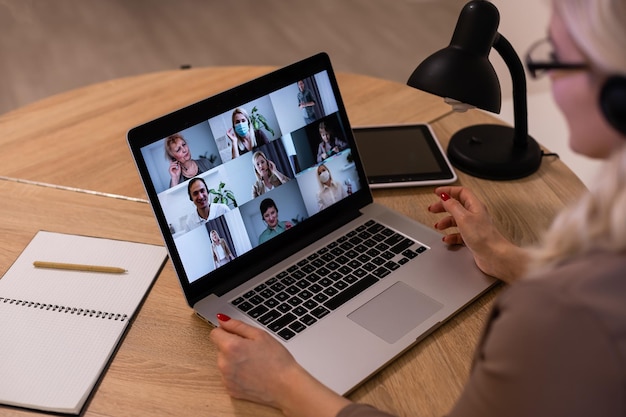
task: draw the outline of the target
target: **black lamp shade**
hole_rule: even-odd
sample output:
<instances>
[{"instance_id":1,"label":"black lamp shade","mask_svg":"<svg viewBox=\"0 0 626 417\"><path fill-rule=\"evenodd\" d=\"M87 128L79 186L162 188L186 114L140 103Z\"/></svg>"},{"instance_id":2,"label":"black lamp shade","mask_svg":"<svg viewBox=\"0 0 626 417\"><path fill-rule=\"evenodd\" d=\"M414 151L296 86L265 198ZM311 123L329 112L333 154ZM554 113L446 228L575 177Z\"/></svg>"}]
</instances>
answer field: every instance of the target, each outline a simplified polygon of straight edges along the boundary
<instances>
[{"instance_id":1,"label":"black lamp shade","mask_svg":"<svg viewBox=\"0 0 626 417\"><path fill-rule=\"evenodd\" d=\"M535 172L540 167L542 152L536 141L528 135L525 73L520 60L512 46L505 37L498 33L499 13L496 7L487 0L472 0L462 9L449 46L431 55L418 66L407 81L408 85L441 97L453 99L493 113L499 113L501 108L501 90L497 75L489 60L489 54L492 48L500 54L510 71L513 83L513 96L515 127L511 128L497 125L480 125L466 127L452 136L448 145L448 157L453 165L465 172L478 177L497 180L504 180L522 178Z\"/></svg>"},{"instance_id":2,"label":"black lamp shade","mask_svg":"<svg viewBox=\"0 0 626 417\"><path fill-rule=\"evenodd\" d=\"M501 108L501 90L499 81L493 66L487 58L472 54L453 46L450 46L435 53L422 62L415 70L408 81L408 85L441 97L451 98L490 112L499 113Z\"/></svg>"},{"instance_id":3,"label":"black lamp shade","mask_svg":"<svg viewBox=\"0 0 626 417\"><path fill-rule=\"evenodd\" d=\"M430 56L419 65L408 80L408 85L439 96L454 99L494 113L499 113L501 106L501 93L500 84L496 73L489 59L489 53L498 33L499 13L496 7L488 1L472 1L465 5L461 12L449 46Z\"/></svg>"}]
</instances>

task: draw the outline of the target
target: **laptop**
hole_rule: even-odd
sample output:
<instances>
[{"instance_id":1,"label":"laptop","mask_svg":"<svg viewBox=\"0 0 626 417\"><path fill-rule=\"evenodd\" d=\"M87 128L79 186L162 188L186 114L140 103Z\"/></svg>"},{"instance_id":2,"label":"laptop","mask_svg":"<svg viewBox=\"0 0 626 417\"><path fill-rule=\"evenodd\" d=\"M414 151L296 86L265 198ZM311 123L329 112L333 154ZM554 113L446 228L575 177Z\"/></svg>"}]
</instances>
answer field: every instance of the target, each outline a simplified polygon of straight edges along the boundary
<instances>
[{"instance_id":1,"label":"laptop","mask_svg":"<svg viewBox=\"0 0 626 417\"><path fill-rule=\"evenodd\" d=\"M222 313L268 330L315 377L338 393L345 395L490 288L496 282L479 271L466 248L449 249L441 243L441 235L430 228L374 202L329 57L323 52L129 130L126 138L188 305L202 318L217 326L216 313Z\"/></svg>"}]
</instances>

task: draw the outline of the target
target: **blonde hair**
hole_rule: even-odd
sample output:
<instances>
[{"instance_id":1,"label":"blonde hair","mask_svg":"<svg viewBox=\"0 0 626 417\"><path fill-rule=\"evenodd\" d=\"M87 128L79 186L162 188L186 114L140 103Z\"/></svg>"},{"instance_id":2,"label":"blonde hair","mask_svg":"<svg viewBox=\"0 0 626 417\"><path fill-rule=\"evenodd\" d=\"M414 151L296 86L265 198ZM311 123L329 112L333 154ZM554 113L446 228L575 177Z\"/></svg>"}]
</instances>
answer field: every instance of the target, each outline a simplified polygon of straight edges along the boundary
<instances>
[{"instance_id":1,"label":"blonde hair","mask_svg":"<svg viewBox=\"0 0 626 417\"><path fill-rule=\"evenodd\" d=\"M256 177L259 181L263 179L259 172L258 171L256 166L256 162L257 158L262 157L268 164L268 166L270 161L269 161L266 155L261 151L257 151L253 154L252 161L252 162L254 170Z\"/></svg>"},{"instance_id":2,"label":"blonde hair","mask_svg":"<svg viewBox=\"0 0 626 417\"><path fill-rule=\"evenodd\" d=\"M164 144L165 145L165 149L166 159L170 160L171 159L175 159L175 157L172 152L171 147L171 145L176 143L178 140L182 140L185 144L187 143L184 137L179 133L175 133L167 137Z\"/></svg>"},{"instance_id":3,"label":"blonde hair","mask_svg":"<svg viewBox=\"0 0 626 417\"><path fill-rule=\"evenodd\" d=\"M626 0L554 0L555 10L563 20L572 38L577 45L596 67L608 74L626 74L626 31L624 27L626 23Z\"/></svg>"},{"instance_id":4,"label":"blonde hair","mask_svg":"<svg viewBox=\"0 0 626 417\"><path fill-rule=\"evenodd\" d=\"M533 259L531 266L537 268L554 266L564 260L599 250L626 254L626 144L621 146L603 166L602 175L598 177L597 185L584 195L576 203L559 214L545 235L541 244L530 252Z\"/></svg>"},{"instance_id":5,"label":"blonde hair","mask_svg":"<svg viewBox=\"0 0 626 417\"><path fill-rule=\"evenodd\" d=\"M332 184L334 184L334 182L332 178L332 174L326 165L322 163L317 168L317 177L320 188L321 189L325 188L324 187L324 183L321 181L320 176L320 175L322 168L329 173L329 177L331 185Z\"/></svg>"},{"instance_id":6,"label":"blonde hair","mask_svg":"<svg viewBox=\"0 0 626 417\"><path fill-rule=\"evenodd\" d=\"M571 206L558 215L538 246L530 250L531 258L531 271L540 269L553 267L566 260L600 250L618 253L626 253L626 141L614 151L604 165L594 187ZM554 0L555 10L563 19L570 34L576 43L596 67L609 74L626 74L626 0Z\"/></svg>"},{"instance_id":7,"label":"blonde hair","mask_svg":"<svg viewBox=\"0 0 626 417\"><path fill-rule=\"evenodd\" d=\"M234 130L235 124L235 117L238 113L242 115L246 118L249 128L249 134L253 148L257 146L257 142L256 135L252 121L247 111L243 108L236 108L233 112L231 118L232 125ZM235 131L235 135L238 139L241 138Z\"/></svg>"}]
</instances>

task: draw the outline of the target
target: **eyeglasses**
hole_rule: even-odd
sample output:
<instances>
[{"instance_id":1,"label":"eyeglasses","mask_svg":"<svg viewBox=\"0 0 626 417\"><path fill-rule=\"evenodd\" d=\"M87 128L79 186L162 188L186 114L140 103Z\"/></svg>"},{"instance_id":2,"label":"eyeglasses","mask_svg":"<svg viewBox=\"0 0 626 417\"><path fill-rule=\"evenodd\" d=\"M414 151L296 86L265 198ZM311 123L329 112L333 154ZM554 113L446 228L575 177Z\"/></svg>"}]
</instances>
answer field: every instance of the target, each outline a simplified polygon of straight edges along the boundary
<instances>
[{"instance_id":1,"label":"eyeglasses","mask_svg":"<svg viewBox=\"0 0 626 417\"><path fill-rule=\"evenodd\" d=\"M585 63L567 63L559 62L551 40L547 38L534 43L530 48L526 56L526 66L530 74L534 78L538 78L544 75L547 71L554 70L584 70L589 68L589 64Z\"/></svg>"}]
</instances>

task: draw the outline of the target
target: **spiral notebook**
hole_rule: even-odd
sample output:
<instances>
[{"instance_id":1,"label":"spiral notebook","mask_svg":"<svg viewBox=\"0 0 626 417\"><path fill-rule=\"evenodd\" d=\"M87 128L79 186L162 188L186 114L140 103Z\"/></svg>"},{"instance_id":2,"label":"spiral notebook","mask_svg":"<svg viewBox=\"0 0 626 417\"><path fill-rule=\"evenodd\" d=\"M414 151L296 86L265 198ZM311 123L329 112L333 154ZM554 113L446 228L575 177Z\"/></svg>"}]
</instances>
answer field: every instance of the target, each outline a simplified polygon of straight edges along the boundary
<instances>
[{"instance_id":1,"label":"spiral notebook","mask_svg":"<svg viewBox=\"0 0 626 417\"><path fill-rule=\"evenodd\" d=\"M124 241L39 231L0 281L0 404L68 414L79 414L108 364L136 312L166 260L166 250L160 246ZM122 274L45 269L32 266L35 260L83 264L119 266L128 271Z\"/></svg>"}]
</instances>

